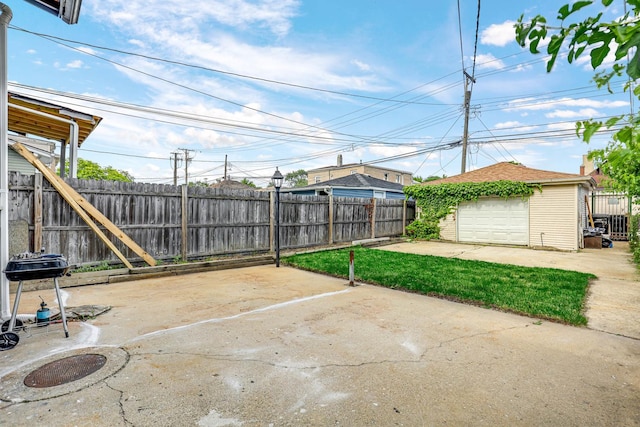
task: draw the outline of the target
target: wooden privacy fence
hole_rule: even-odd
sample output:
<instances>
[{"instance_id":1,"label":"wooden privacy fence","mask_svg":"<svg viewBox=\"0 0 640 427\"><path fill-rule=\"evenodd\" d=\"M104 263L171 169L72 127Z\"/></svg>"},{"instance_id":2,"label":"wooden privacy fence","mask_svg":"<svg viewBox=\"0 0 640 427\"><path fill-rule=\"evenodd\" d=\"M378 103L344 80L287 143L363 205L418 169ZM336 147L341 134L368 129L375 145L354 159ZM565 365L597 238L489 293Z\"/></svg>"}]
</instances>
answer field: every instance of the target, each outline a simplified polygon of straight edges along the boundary
<instances>
[{"instance_id":1,"label":"wooden privacy fence","mask_svg":"<svg viewBox=\"0 0 640 427\"><path fill-rule=\"evenodd\" d=\"M268 252L274 250L275 193L267 191L175 186L171 185L66 179L67 183L147 252L157 259L186 259L231 254ZM302 196L280 193L280 249L304 248L371 238L401 236L404 232L404 228L416 215L413 201L354 198L335 198L331 196ZM28 228L28 242L24 242L20 251L33 251L45 246L47 252L64 254L72 265L110 261L116 262L117 258L40 174L32 176L11 172L9 178L9 212L10 228L18 223L26 223ZM112 236L111 241L129 260L138 261L138 256Z\"/></svg>"}]
</instances>

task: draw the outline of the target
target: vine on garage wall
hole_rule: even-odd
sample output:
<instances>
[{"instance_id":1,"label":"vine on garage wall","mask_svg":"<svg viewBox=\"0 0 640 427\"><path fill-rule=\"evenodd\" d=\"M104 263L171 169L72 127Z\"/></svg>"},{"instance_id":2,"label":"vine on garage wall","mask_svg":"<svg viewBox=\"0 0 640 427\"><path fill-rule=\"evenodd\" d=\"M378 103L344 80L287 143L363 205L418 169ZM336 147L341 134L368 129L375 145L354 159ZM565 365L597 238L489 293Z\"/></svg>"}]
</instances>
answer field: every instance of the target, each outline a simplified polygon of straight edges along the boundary
<instances>
[{"instance_id":1,"label":"vine on garage wall","mask_svg":"<svg viewBox=\"0 0 640 427\"><path fill-rule=\"evenodd\" d=\"M541 186L517 181L502 181L471 183L450 183L435 185L414 185L405 187L404 192L406 196L414 199L421 210L420 217L406 227L406 231L409 236L422 239L437 239L440 235L439 221L450 213L462 202L475 201L484 196L492 196L506 199L516 197L528 198L533 194L535 189L542 191Z\"/></svg>"}]
</instances>

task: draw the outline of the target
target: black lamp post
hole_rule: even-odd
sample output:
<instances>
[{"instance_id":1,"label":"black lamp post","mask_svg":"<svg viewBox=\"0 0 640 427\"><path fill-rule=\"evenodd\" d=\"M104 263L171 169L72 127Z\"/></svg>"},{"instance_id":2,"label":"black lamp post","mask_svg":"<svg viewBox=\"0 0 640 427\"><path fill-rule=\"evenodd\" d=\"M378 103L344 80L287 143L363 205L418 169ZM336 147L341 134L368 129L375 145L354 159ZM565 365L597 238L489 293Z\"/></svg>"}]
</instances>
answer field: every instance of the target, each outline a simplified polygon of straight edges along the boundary
<instances>
[{"instance_id":1,"label":"black lamp post","mask_svg":"<svg viewBox=\"0 0 640 427\"><path fill-rule=\"evenodd\" d=\"M275 222L275 240L276 262L276 267L280 267L280 234L279 230L280 222L280 213L279 215L280 208L280 201L279 196L284 177L280 172L277 167L272 177L272 182L275 188L276 192Z\"/></svg>"}]
</instances>

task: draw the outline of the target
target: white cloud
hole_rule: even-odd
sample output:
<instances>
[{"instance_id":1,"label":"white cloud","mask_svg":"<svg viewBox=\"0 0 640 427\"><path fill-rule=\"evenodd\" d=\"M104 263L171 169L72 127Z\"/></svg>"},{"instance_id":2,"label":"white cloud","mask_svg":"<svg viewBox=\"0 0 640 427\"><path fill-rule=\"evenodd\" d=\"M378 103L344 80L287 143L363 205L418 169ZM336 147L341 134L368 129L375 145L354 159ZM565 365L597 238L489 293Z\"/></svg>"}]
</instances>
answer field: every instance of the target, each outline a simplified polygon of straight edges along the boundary
<instances>
[{"instance_id":1,"label":"white cloud","mask_svg":"<svg viewBox=\"0 0 640 427\"><path fill-rule=\"evenodd\" d=\"M552 130L569 131L567 130L574 131L575 131L575 124L576 123L568 121L570 122L566 122L552 123L548 125L547 124L547 129Z\"/></svg>"},{"instance_id":2,"label":"white cloud","mask_svg":"<svg viewBox=\"0 0 640 427\"><path fill-rule=\"evenodd\" d=\"M545 114L545 117L550 118L561 118L565 119L584 118L590 118L599 117L601 114L597 110L590 108L585 109L577 110L555 110L552 112Z\"/></svg>"},{"instance_id":3,"label":"white cloud","mask_svg":"<svg viewBox=\"0 0 640 427\"><path fill-rule=\"evenodd\" d=\"M362 71L370 71L371 69L370 65L358 60L352 60L351 63L355 65Z\"/></svg>"},{"instance_id":4,"label":"white cloud","mask_svg":"<svg viewBox=\"0 0 640 427\"><path fill-rule=\"evenodd\" d=\"M83 61L79 60L75 60L66 64L66 68L75 69L83 68Z\"/></svg>"},{"instance_id":5,"label":"white cloud","mask_svg":"<svg viewBox=\"0 0 640 427\"><path fill-rule=\"evenodd\" d=\"M369 152L375 156L384 157L388 157L403 154L407 154L412 153L416 151L416 147L411 147L379 145L374 145L369 147Z\"/></svg>"},{"instance_id":6,"label":"white cloud","mask_svg":"<svg viewBox=\"0 0 640 427\"><path fill-rule=\"evenodd\" d=\"M194 0L187 2L168 2L160 0L104 0L97 3L88 3L93 7L91 13L95 19L107 22L118 27L129 27L135 24L142 25L154 22L162 23L162 27L154 28L155 32L165 30L176 33L180 31L188 32L195 31L198 25L205 23L212 27L216 27L216 22L225 26L243 28L264 28L279 36L286 35L291 27L291 19L295 17L300 4L299 0L280 0L276 1L268 0L249 1L241 0Z\"/></svg>"},{"instance_id":7,"label":"white cloud","mask_svg":"<svg viewBox=\"0 0 640 427\"><path fill-rule=\"evenodd\" d=\"M509 130L514 129L520 132L525 132L530 131L536 129L536 126L532 126L524 124L518 121L508 121L506 122L501 122L494 125L494 128L498 130Z\"/></svg>"},{"instance_id":8,"label":"white cloud","mask_svg":"<svg viewBox=\"0 0 640 427\"><path fill-rule=\"evenodd\" d=\"M516 127L523 125L520 122L516 121L508 121L506 122L498 123L493 126L497 129L511 128Z\"/></svg>"},{"instance_id":9,"label":"white cloud","mask_svg":"<svg viewBox=\"0 0 640 427\"><path fill-rule=\"evenodd\" d=\"M77 50L87 54L94 55L97 53L94 49L87 47L78 47Z\"/></svg>"},{"instance_id":10,"label":"white cloud","mask_svg":"<svg viewBox=\"0 0 640 427\"><path fill-rule=\"evenodd\" d=\"M29 49L25 52L28 54L35 54L38 52L34 49Z\"/></svg>"},{"instance_id":11,"label":"white cloud","mask_svg":"<svg viewBox=\"0 0 640 427\"><path fill-rule=\"evenodd\" d=\"M561 107L578 108L583 107L604 109L605 108L618 108L628 106L628 101L602 101L586 98L564 98L551 99L529 98L524 98L512 101L508 105L504 110L509 111L523 110L536 111L554 109Z\"/></svg>"},{"instance_id":12,"label":"white cloud","mask_svg":"<svg viewBox=\"0 0 640 427\"><path fill-rule=\"evenodd\" d=\"M477 55L476 60L477 67L480 69L492 69L497 70L505 68L505 64L502 60L498 59L492 54L481 54Z\"/></svg>"},{"instance_id":13,"label":"white cloud","mask_svg":"<svg viewBox=\"0 0 640 427\"><path fill-rule=\"evenodd\" d=\"M129 42L131 44L138 47L142 48L146 47L146 44L144 42L144 41L137 39L130 39Z\"/></svg>"},{"instance_id":14,"label":"white cloud","mask_svg":"<svg viewBox=\"0 0 640 427\"><path fill-rule=\"evenodd\" d=\"M258 0L254 1L236 0L198 0L170 4L159 0L106 0L92 10L93 18L117 27L117 31L127 37L131 46L144 47L144 52L169 59L233 73L255 76L263 79L289 82L299 85L343 90L354 89L366 91L380 90L383 86L378 77L372 74L372 66L360 60L353 60L347 46L343 49L317 49L306 44L301 46L281 43L281 39L289 30L300 6L299 0ZM300 89L256 81L252 81L256 84L267 85L270 89L296 91ZM271 34L261 34L258 42L251 35L260 30L268 29ZM229 87L228 78L223 85L227 91L234 92L238 87ZM140 69L154 75L153 67ZM211 73L212 80L225 75ZM242 85L242 90L248 90L248 85Z\"/></svg>"},{"instance_id":15,"label":"white cloud","mask_svg":"<svg viewBox=\"0 0 640 427\"><path fill-rule=\"evenodd\" d=\"M482 44L503 47L512 42L515 42L515 21L508 20L500 24L493 24L481 32L480 40Z\"/></svg>"}]
</instances>

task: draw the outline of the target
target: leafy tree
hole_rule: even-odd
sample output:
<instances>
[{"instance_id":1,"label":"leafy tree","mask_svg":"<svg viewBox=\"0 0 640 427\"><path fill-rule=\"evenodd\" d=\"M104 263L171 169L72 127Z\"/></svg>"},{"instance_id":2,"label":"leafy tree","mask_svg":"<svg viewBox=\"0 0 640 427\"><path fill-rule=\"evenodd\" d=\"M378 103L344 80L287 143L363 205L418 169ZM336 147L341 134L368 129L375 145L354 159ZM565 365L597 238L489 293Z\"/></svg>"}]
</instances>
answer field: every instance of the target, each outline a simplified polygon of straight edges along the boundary
<instances>
[{"instance_id":1,"label":"leafy tree","mask_svg":"<svg viewBox=\"0 0 640 427\"><path fill-rule=\"evenodd\" d=\"M303 187L308 185L307 173L304 169L299 169L299 170L287 173L285 176L285 184L290 187Z\"/></svg>"},{"instance_id":2,"label":"leafy tree","mask_svg":"<svg viewBox=\"0 0 640 427\"><path fill-rule=\"evenodd\" d=\"M134 182L134 177L126 171L116 169L110 166L103 167L96 163L95 162L79 158L78 161L77 177L80 179L99 180L130 182ZM65 172L69 175L69 162L66 162L65 167Z\"/></svg>"},{"instance_id":3,"label":"leafy tree","mask_svg":"<svg viewBox=\"0 0 640 427\"><path fill-rule=\"evenodd\" d=\"M191 181L188 183L188 187L209 187L210 185L208 182L204 181L194 181L196 182Z\"/></svg>"},{"instance_id":4,"label":"leafy tree","mask_svg":"<svg viewBox=\"0 0 640 427\"><path fill-rule=\"evenodd\" d=\"M563 5L558 11L557 18L559 25L549 26L545 17L538 15L526 22L522 14L516 25L516 39L522 47L528 45L531 53L538 54L540 42L550 36L546 51L551 57L547 62L547 72L551 71L557 59L566 53L567 62L572 63L583 55L589 54L591 67L595 70L600 69L595 75L594 81L598 88L606 87L613 94L611 82L614 77L627 76L628 80L623 88L624 92L632 91L633 96L640 98L640 32L640 0L626 0L630 10L622 16L610 22L603 20L603 9L596 1L578 1ZM603 122L591 119L577 122L575 131L587 144L596 132L605 129L613 131L611 139L605 148L591 151L589 155L602 172L610 177L610 186L614 189L626 192L633 196L640 196L640 119L632 113L625 115L615 116ZM615 55L615 60L611 67L606 68L602 66L604 60L612 50ZM581 19L576 16L590 10L596 15ZM614 0L600 0L605 12Z\"/></svg>"},{"instance_id":5,"label":"leafy tree","mask_svg":"<svg viewBox=\"0 0 640 427\"><path fill-rule=\"evenodd\" d=\"M249 186L253 188L257 188L257 185L253 182L247 178L245 177L240 181L241 183Z\"/></svg>"},{"instance_id":6,"label":"leafy tree","mask_svg":"<svg viewBox=\"0 0 640 427\"><path fill-rule=\"evenodd\" d=\"M413 177L413 181L418 183L422 183L436 180L446 178L446 175L438 176L432 176L434 175L424 178L420 176L415 176Z\"/></svg>"}]
</instances>

